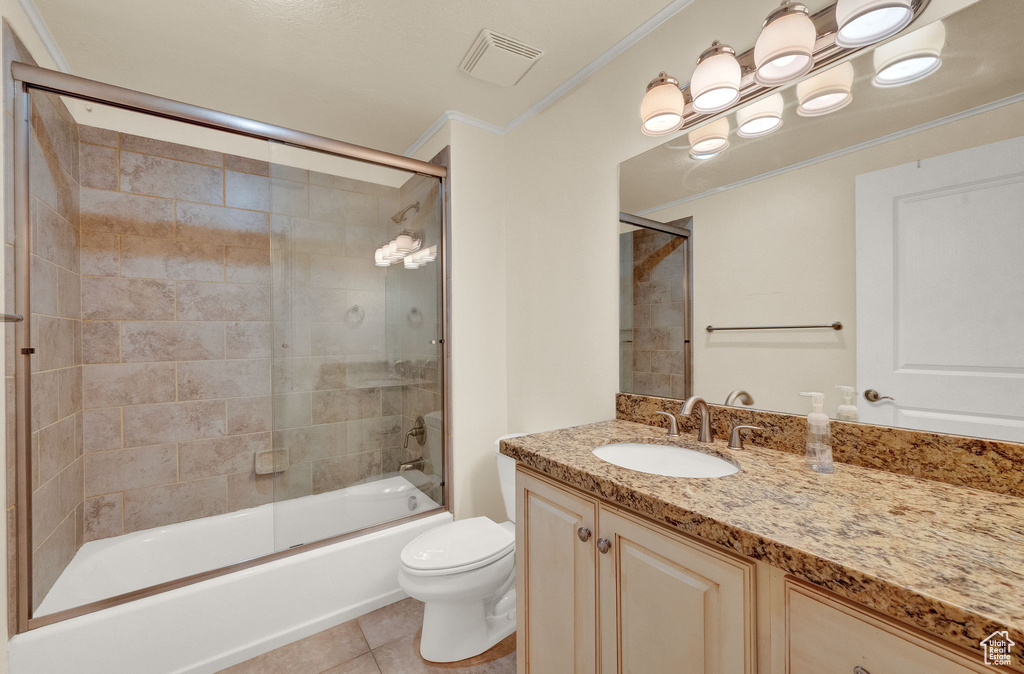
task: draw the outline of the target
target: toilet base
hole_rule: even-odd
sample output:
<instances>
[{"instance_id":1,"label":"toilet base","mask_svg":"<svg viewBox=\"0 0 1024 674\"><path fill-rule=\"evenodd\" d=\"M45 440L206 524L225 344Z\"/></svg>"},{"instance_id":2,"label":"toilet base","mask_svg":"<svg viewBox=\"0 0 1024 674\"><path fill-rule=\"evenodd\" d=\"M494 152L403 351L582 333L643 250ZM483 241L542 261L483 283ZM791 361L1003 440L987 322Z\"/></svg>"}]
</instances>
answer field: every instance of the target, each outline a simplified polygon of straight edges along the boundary
<instances>
[{"instance_id":1,"label":"toilet base","mask_svg":"<svg viewBox=\"0 0 1024 674\"><path fill-rule=\"evenodd\" d=\"M422 635L420 643L420 655L424 660L440 663L456 662L480 655L513 633L516 627L515 604L515 590L514 586L493 602L447 602L433 601L425 603Z\"/></svg>"}]
</instances>

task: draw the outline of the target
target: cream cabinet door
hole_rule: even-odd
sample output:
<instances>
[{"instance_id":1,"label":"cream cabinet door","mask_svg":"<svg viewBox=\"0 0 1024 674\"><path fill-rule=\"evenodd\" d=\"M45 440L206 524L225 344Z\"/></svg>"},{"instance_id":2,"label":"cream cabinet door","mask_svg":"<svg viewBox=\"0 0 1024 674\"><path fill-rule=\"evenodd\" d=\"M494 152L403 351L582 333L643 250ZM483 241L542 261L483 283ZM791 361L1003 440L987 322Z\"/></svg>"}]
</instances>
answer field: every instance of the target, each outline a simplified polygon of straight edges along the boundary
<instances>
[{"instance_id":1,"label":"cream cabinet door","mask_svg":"<svg viewBox=\"0 0 1024 674\"><path fill-rule=\"evenodd\" d=\"M754 563L654 528L631 516L603 508L599 512L599 537L610 543L605 554L599 554L601 671L605 674L743 674L755 671Z\"/></svg>"},{"instance_id":2,"label":"cream cabinet door","mask_svg":"<svg viewBox=\"0 0 1024 674\"><path fill-rule=\"evenodd\" d=\"M597 659L596 515L597 503L519 469L516 476L517 490L516 564L517 568L517 665L519 673L542 674L589 674L596 671Z\"/></svg>"}]
</instances>

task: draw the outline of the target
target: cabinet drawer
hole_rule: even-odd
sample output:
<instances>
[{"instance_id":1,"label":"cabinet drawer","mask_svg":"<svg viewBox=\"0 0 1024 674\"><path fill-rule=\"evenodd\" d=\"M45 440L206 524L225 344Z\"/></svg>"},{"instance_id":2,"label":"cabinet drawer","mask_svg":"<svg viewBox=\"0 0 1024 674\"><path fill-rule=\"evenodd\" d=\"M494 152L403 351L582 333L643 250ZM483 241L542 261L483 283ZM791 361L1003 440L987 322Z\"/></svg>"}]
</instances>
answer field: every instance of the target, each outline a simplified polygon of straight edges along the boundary
<instances>
[{"instance_id":1,"label":"cabinet drawer","mask_svg":"<svg viewBox=\"0 0 1024 674\"><path fill-rule=\"evenodd\" d=\"M786 588L787 674L853 674L858 665L865 674L962 674L972 672L991 672L993 668L984 666L978 657L886 620L864 609L787 579Z\"/></svg>"}]
</instances>

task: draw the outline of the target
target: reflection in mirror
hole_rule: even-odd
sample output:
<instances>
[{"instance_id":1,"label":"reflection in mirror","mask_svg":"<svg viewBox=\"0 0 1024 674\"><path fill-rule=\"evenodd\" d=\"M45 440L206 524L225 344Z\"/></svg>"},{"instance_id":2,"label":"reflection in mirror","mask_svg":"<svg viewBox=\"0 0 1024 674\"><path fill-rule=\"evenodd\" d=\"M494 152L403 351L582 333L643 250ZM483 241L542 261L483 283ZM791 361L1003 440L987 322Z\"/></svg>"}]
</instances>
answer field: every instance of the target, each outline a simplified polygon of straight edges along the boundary
<instances>
[{"instance_id":1,"label":"reflection in mirror","mask_svg":"<svg viewBox=\"0 0 1024 674\"><path fill-rule=\"evenodd\" d=\"M690 219L697 242L692 259L693 337L691 367L668 363L692 376L693 391L712 401L725 401L736 388L747 392L761 409L801 414L811 411L800 391L821 391L831 417L934 431L1024 441L1024 310L1020 301L1024 288L1022 220L1024 207L1024 71L1018 66L1024 59L1024 5L1016 0L981 0L935 23L914 26L893 40L727 115L729 147L708 158L693 152L686 131L620 166L620 209L660 223ZM684 398L655 376L627 378L623 365L623 391ZM645 365L652 354L637 328L629 365ZM707 331L704 326L756 328Z\"/></svg>"}]
</instances>

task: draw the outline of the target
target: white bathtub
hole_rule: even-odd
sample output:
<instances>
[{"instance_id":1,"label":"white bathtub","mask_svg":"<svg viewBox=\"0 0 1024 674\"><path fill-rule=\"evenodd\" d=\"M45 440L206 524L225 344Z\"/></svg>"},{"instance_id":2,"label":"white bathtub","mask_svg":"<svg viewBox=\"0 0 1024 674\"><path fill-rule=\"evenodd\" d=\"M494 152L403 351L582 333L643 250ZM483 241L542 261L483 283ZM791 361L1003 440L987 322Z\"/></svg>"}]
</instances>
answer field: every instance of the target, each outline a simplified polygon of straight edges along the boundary
<instances>
[{"instance_id":1,"label":"white bathtub","mask_svg":"<svg viewBox=\"0 0 1024 674\"><path fill-rule=\"evenodd\" d=\"M106 673L213 672L350 619L404 597L397 583L399 552L412 537L451 520L449 512L440 514L37 629L13 638L8 649L12 674L43 672ZM87 543L77 554L36 612L41 615L262 555L437 507L422 491L404 477L394 476L364 485Z\"/></svg>"}]
</instances>

